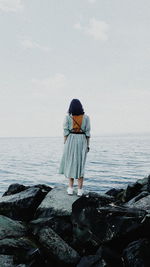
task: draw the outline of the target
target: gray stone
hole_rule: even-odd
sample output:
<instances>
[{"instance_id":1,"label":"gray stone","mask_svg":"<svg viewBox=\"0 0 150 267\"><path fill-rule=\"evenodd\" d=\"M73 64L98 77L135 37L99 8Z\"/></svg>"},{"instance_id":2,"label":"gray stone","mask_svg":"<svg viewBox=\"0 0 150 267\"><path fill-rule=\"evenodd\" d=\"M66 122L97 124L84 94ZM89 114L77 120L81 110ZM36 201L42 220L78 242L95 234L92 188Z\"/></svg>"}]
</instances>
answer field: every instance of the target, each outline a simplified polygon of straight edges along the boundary
<instances>
[{"instance_id":1,"label":"gray stone","mask_svg":"<svg viewBox=\"0 0 150 267\"><path fill-rule=\"evenodd\" d=\"M27 230L26 232L26 227L21 224L20 222L16 221L13 220L5 216L1 215L0 216L0 239L2 239L8 237L20 237L26 234Z\"/></svg>"},{"instance_id":2,"label":"gray stone","mask_svg":"<svg viewBox=\"0 0 150 267\"><path fill-rule=\"evenodd\" d=\"M150 212L150 195L147 196L142 198L135 202L136 203L130 204L131 209L132 208L136 208L144 210Z\"/></svg>"},{"instance_id":3,"label":"gray stone","mask_svg":"<svg viewBox=\"0 0 150 267\"><path fill-rule=\"evenodd\" d=\"M33 216L36 209L43 199L43 194L39 188L34 188L34 187L25 190L19 193L17 193L13 195L5 196L0 198L0 214L4 215L16 220L23 220L27 221L31 219Z\"/></svg>"},{"instance_id":4,"label":"gray stone","mask_svg":"<svg viewBox=\"0 0 150 267\"><path fill-rule=\"evenodd\" d=\"M144 197L148 196L150 194L146 191L141 192L140 194L133 198L129 201L124 204L124 206L129 206L133 204Z\"/></svg>"},{"instance_id":5,"label":"gray stone","mask_svg":"<svg viewBox=\"0 0 150 267\"><path fill-rule=\"evenodd\" d=\"M39 217L58 216L66 216L71 215L72 209L72 205L78 198L78 196L74 194L75 195L68 195L66 191L66 187L55 187L48 193L37 209L35 214L35 218Z\"/></svg>"},{"instance_id":6,"label":"gray stone","mask_svg":"<svg viewBox=\"0 0 150 267\"><path fill-rule=\"evenodd\" d=\"M58 235L49 227L45 227L39 231L37 235L38 235L40 244L46 249L47 253L51 256L57 261L58 261L58 265L61 264L63 264L59 266L61 266L64 264L73 266L79 262L80 258L79 254L72 248Z\"/></svg>"},{"instance_id":7,"label":"gray stone","mask_svg":"<svg viewBox=\"0 0 150 267\"><path fill-rule=\"evenodd\" d=\"M13 256L11 255L2 255L1 253L0 258L0 267L14 267L17 265L14 265L13 260Z\"/></svg>"}]
</instances>

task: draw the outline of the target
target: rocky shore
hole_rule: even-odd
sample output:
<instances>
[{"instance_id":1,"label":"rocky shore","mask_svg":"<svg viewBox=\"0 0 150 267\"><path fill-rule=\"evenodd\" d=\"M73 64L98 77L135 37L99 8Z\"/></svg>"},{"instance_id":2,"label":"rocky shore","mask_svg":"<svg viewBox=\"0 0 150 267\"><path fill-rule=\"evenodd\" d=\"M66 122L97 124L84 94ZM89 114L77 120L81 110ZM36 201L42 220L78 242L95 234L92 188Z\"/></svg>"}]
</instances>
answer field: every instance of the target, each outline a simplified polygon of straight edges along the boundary
<instances>
[{"instance_id":1,"label":"rocky shore","mask_svg":"<svg viewBox=\"0 0 150 267\"><path fill-rule=\"evenodd\" d=\"M0 199L0 267L12 267L16 266L21 267L61 267L66 266L89 267L131 267L150 267L150 175L129 185L124 189L117 189L113 188L104 194L100 194L92 192L87 193L81 197L67 195L65 187L56 187L52 188L43 184L31 186L25 186L21 184L11 184L8 189Z\"/></svg>"}]
</instances>

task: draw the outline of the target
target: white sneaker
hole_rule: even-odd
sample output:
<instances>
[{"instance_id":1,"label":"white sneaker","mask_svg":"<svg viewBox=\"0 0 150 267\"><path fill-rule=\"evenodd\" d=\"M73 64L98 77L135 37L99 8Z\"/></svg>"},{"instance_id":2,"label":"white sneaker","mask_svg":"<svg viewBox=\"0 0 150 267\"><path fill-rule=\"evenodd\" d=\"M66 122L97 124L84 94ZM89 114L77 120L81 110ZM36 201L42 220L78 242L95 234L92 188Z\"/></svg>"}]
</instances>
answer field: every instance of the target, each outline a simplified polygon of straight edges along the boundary
<instances>
[{"instance_id":1,"label":"white sneaker","mask_svg":"<svg viewBox=\"0 0 150 267\"><path fill-rule=\"evenodd\" d=\"M73 188L72 187L68 187L67 190L68 195L73 195Z\"/></svg>"},{"instance_id":2,"label":"white sneaker","mask_svg":"<svg viewBox=\"0 0 150 267\"><path fill-rule=\"evenodd\" d=\"M83 189L78 189L77 195L80 196L82 196L84 192Z\"/></svg>"}]
</instances>

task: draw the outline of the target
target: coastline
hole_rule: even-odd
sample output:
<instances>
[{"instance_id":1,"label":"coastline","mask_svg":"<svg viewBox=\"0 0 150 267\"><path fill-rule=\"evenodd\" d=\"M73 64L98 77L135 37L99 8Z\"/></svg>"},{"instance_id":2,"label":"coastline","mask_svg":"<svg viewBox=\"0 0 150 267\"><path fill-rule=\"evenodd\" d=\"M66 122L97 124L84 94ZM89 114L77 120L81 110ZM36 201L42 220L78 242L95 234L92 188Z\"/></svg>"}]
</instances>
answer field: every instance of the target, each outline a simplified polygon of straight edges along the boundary
<instances>
[{"instance_id":1,"label":"coastline","mask_svg":"<svg viewBox=\"0 0 150 267\"><path fill-rule=\"evenodd\" d=\"M113 188L104 194L100 194L95 192L88 192L80 198L75 193L72 197L66 194L66 187L57 187L52 188L44 184L39 184L31 186L26 186L22 184L11 184L0 199L0 266L39 266L43 267L54 266L74 266L83 267L92 266L96 267L107 266L134 267L138 263L146 267L150 259L149 251L150 245L150 175L127 186L126 189L119 189Z\"/></svg>"}]
</instances>

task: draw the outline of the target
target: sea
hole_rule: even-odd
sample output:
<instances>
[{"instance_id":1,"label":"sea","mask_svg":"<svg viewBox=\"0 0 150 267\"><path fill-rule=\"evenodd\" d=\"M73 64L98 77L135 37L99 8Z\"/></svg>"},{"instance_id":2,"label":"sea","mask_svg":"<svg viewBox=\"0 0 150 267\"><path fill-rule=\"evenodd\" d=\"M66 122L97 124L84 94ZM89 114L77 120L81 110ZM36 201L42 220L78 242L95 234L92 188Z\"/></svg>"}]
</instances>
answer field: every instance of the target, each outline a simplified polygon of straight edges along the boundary
<instances>
[{"instance_id":1,"label":"sea","mask_svg":"<svg viewBox=\"0 0 150 267\"><path fill-rule=\"evenodd\" d=\"M92 136L90 143L90 151L87 155L85 170L84 185L85 191L92 191L102 193L104 193L112 188L126 188L127 185L147 176L150 174L150 134L126 134L114 135L110 135ZM63 150L63 137L0 137L0 197L5 192L10 184L15 183L19 183L28 186L39 184L45 184L52 187L59 186L67 186L69 180L62 175L58 173ZM77 185L77 180L75 180L75 185Z\"/></svg>"}]
</instances>

